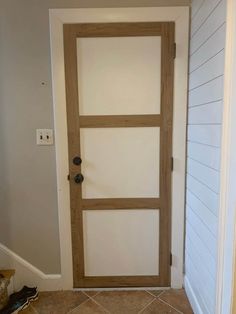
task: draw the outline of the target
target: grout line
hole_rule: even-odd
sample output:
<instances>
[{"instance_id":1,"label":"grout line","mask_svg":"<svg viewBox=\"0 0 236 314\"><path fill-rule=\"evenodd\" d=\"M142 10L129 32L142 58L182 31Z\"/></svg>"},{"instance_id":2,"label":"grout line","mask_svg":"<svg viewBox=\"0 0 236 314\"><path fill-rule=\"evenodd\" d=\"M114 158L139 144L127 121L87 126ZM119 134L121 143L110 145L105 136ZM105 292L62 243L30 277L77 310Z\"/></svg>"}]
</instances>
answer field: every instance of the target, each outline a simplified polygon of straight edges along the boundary
<instances>
[{"instance_id":1,"label":"grout line","mask_svg":"<svg viewBox=\"0 0 236 314\"><path fill-rule=\"evenodd\" d=\"M68 312L66 313L68 314L72 314L74 310L78 309L82 304L84 304L90 300L89 297L88 299L84 301L80 304L74 308L72 309Z\"/></svg>"},{"instance_id":2,"label":"grout line","mask_svg":"<svg viewBox=\"0 0 236 314\"><path fill-rule=\"evenodd\" d=\"M153 297L156 298L156 296L149 291L147 290L145 291ZM161 293L160 292L160 294L161 294Z\"/></svg>"},{"instance_id":3,"label":"grout line","mask_svg":"<svg viewBox=\"0 0 236 314\"><path fill-rule=\"evenodd\" d=\"M162 291L161 291L159 295L157 296L153 294L152 293L151 291L153 290L146 290L146 292L150 294L150 295L155 297L156 298L157 298L161 295L166 291L169 291L170 289ZM156 290L155 289L155 291L156 291Z\"/></svg>"},{"instance_id":4,"label":"grout line","mask_svg":"<svg viewBox=\"0 0 236 314\"><path fill-rule=\"evenodd\" d=\"M163 295L165 291L163 291L159 294L161 295L158 295L157 299L158 298L162 295Z\"/></svg>"},{"instance_id":5,"label":"grout line","mask_svg":"<svg viewBox=\"0 0 236 314\"><path fill-rule=\"evenodd\" d=\"M97 303L99 302L92 298L94 297L91 297L91 299L91 300L99 306L106 312L110 314L111 312L102 305L99 303ZM99 294L94 295L96 296Z\"/></svg>"},{"instance_id":6,"label":"grout line","mask_svg":"<svg viewBox=\"0 0 236 314\"><path fill-rule=\"evenodd\" d=\"M38 311L33 307L32 303L28 306L28 310L29 308L33 308L32 309L35 314L38 314Z\"/></svg>"},{"instance_id":7,"label":"grout line","mask_svg":"<svg viewBox=\"0 0 236 314\"><path fill-rule=\"evenodd\" d=\"M156 299L155 296L152 301L151 301L145 306L144 307L144 308L139 311L138 314L141 313L151 305Z\"/></svg>"},{"instance_id":8,"label":"grout line","mask_svg":"<svg viewBox=\"0 0 236 314\"><path fill-rule=\"evenodd\" d=\"M91 299L99 294L101 291L96 291L96 292L93 296L89 296L86 292L87 291L82 291L85 295Z\"/></svg>"},{"instance_id":9,"label":"grout line","mask_svg":"<svg viewBox=\"0 0 236 314\"><path fill-rule=\"evenodd\" d=\"M168 303L165 301L159 298L158 299L159 301L167 305L176 311L181 314L182 314L184 313L180 311L173 306Z\"/></svg>"},{"instance_id":10,"label":"grout line","mask_svg":"<svg viewBox=\"0 0 236 314\"><path fill-rule=\"evenodd\" d=\"M143 290L147 293L151 296L152 296L152 300L145 305L138 313L143 313L145 309L146 309L156 300L165 304L169 307L173 309L179 313L179 314L183 314L183 313L167 302L161 299L160 297L164 294L166 290L161 291L159 295L157 296L153 295L149 290ZM77 306L66 313L69 314L73 314L75 310L80 308L81 306L87 302L93 302L99 306L97 307L99 307L105 311L106 313L111 314L111 312L109 311L102 305L94 299L92 298L96 296L101 292L99 291L92 297L86 294L86 292L82 291L81 291L84 295L88 297L88 299L87 299ZM34 313L37 314L39 313L34 307L31 302L30 306Z\"/></svg>"},{"instance_id":11,"label":"grout line","mask_svg":"<svg viewBox=\"0 0 236 314\"><path fill-rule=\"evenodd\" d=\"M38 310L37 312L36 307L35 309L32 303L34 302L30 302L29 308L30 307L31 307L35 313L36 314L38 314Z\"/></svg>"}]
</instances>

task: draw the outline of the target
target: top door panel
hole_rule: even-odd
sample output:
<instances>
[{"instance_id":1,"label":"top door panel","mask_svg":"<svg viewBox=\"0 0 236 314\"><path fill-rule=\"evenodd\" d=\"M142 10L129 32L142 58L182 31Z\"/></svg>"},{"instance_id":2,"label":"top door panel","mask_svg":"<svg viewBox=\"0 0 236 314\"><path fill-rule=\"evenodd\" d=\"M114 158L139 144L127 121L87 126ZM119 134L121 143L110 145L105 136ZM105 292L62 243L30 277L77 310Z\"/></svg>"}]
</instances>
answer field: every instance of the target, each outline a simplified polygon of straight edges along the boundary
<instances>
[{"instance_id":1,"label":"top door panel","mask_svg":"<svg viewBox=\"0 0 236 314\"><path fill-rule=\"evenodd\" d=\"M161 74L161 37L155 36L140 37L77 38L78 81L79 101L79 109L80 115L109 115L160 114Z\"/></svg>"}]
</instances>

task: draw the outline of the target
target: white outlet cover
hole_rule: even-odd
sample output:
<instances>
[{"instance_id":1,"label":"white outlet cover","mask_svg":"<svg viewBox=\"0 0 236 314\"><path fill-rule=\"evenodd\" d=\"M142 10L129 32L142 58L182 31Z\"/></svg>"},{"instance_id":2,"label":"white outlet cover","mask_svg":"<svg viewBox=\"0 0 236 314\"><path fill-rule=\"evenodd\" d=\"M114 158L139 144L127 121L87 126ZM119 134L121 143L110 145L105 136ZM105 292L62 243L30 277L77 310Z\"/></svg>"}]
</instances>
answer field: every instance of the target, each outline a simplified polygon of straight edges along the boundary
<instances>
[{"instance_id":1,"label":"white outlet cover","mask_svg":"<svg viewBox=\"0 0 236 314\"><path fill-rule=\"evenodd\" d=\"M36 132L36 144L39 145L53 145L53 130L51 129L37 129Z\"/></svg>"}]
</instances>

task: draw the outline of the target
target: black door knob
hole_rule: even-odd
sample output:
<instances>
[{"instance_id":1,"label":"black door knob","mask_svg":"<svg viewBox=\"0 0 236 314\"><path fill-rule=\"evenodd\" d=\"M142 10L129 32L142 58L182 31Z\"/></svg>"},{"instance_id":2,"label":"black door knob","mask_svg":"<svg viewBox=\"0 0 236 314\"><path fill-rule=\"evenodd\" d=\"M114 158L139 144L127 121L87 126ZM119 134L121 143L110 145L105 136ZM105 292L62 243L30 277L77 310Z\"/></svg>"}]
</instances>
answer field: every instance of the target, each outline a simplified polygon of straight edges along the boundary
<instances>
[{"instance_id":1,"label":"black door knob","mask_svg":"<svg viewBox=\"0 0 236 314\"><path fill-rule=\"evenodd\" d=\"M76 165L81 165L82 161L82 159L78 156L77 156L73 158L73 163Z\"/></svg>"},{"instance_id":2,"label":"black door knob","mask_svg":"<svg viewBox=\"0 0 236 314\"><path fill-rule=\"evenodd\" d=\"M75 183L77 184L81 184L84 180L84 179L83 175L79 173L80 174L77 174L74 178Z\"/></svg>"}]
</instances>

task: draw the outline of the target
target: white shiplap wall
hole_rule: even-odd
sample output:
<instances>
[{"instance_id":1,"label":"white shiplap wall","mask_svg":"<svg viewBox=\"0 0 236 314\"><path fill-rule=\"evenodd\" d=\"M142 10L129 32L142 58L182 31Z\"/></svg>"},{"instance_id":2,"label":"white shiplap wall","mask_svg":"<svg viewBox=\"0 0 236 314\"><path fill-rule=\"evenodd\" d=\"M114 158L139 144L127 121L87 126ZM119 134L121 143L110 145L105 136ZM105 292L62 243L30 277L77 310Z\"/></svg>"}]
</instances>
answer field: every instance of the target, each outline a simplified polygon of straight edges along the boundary
<instances>
[{"instance_id":1,"label":"white shiplap wall","mask_svg":"<svg viewBox=\"0 0 236 314\"><path fill-rule=\"evenodd\" d=\"M191 35L190 44L189 89L188 130L188 152L186 214L185 287L195 313L210 314L215 314L216 275L217 265L217 243L218 225L220 165L221 130L223 99L224 68L225 29L226 7L226 0L193 0L192 7Z\"/></svg>"}]
</instances>

